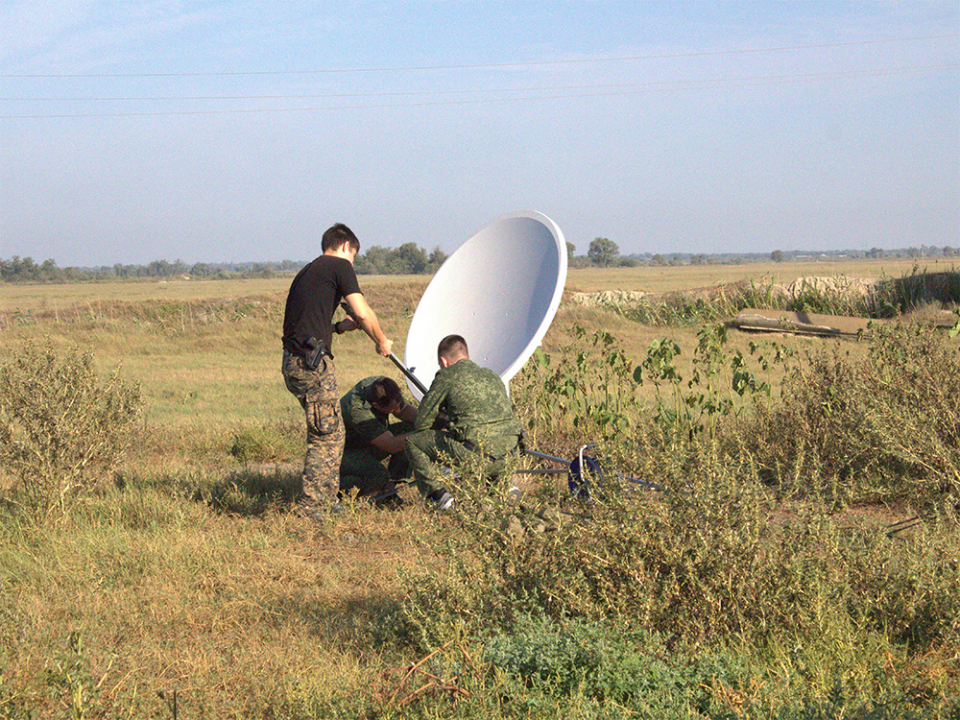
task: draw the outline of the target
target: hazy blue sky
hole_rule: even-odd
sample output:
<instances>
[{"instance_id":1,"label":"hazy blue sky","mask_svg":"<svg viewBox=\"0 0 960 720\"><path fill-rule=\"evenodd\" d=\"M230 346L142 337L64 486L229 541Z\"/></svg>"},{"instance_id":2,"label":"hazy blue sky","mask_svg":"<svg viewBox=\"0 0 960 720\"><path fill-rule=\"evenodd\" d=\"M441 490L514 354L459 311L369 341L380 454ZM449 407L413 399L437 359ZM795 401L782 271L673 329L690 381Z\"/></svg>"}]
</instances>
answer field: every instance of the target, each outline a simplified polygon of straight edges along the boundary
<instances>
[{"instance_id":1,"label":"hazy blue sky","mask_svg":"<svg viewBox=\"0 0 960 720\"><path fill-rule=\"evenodd\" d=\"M537 209L553 218L581 255L597 235L616 241L623 252L722 252L960 245L960 4L956 0L683 2L558 0L545 2L463 0L346 2L0 0L0 258L53 259L61 267L182 259L186 262L305 260L317 255L321 231L337 220L353 226L365 247L410 242L451 252L485 223L513 210Z\"/></svg>"}]
</instances>

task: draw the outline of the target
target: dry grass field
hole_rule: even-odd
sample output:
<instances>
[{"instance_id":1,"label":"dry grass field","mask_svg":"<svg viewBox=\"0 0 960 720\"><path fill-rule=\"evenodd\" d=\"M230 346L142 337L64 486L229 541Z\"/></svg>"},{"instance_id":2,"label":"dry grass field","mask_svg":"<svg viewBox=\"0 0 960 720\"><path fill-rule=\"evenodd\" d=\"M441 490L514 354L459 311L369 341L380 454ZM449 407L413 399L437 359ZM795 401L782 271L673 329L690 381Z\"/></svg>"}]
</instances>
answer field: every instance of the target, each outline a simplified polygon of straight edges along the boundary
<instances>
[{"instance_id":1,"label":"dry grass field","mask_svg":"<svg viewBox=\"0 0 960 720\"><path fill-rule=\"evenodd\" d=\"M622 460L630 471L694 493L629 494L600 503L589 524L566 497L562 478L525 479L531 505L523 513L504 510L497 492L463 483L461 509L451 516L431 513L413 498L397 512L357 504L327 524L313 524L290 513L302 450L301 412L280 378L280 324L289 278L0 287L0 356L13 359L27 344L48 342L60 353L91 351L101 374L119 366L121 378L139 386L144 409L136 441L117 470L62 517L36 526L4 504L0 535L0 718L245 718L414 717L913 718L960 718L960 565L960 535L922 473L904 458L922 451L955 493L960 452L949 445L903 449L901 469L837 490L850 466L869 474L891 459L833 468L834 445L797 451L809 464L790 465L791 477L810 485L777 492L766 474L789 464L785 440L805 422L829 423L829 412L809 420L800 405L778 405L784 365L760 371L753 358L758 342L812 357L803 371L817 403L864 400L855 390L870 378L841 370L898 346L796 336L757 336L731 330L722 349L697 356L701 326L649 327L608 309L572 304L570 293L615 289L661 293L708 288L739 281L788 282L802 276L897 277L913 270L913 260L570 270L564 302L542 345L552 364L525 373L512 390L541 450L567 457L605 431L605 404L620 406ZM712 423L729 392L730 360L739 352L771 387L767 422L780 436L764 440L762 428L714 437L690 424L667 442L653 417L671 408L696 408ZM427 277L360 277L361 285L399 352ZM403 378L358 332L335 340L341 389L372 373ZM684 381L635 384L615 364L620 352L634 368L664 339L680 348L673 365ZM957 347L943 333L901 352L957 358ZM888 540L883 525L922 512L928 521ZM891 434L914 435L911 412L892 423ZM885 485L899 471L918 502ZM722 355L728 365L711 381L707 368ZM957 402L945 389L941 398L909 399L909 403ZM6 498L15 478L3 467L0 485ZM910 385L905 375L881 376L882 383ZM545 390L565 377L569 396ZM817 386L814 372L826 368L832 381ZM843 424L825 433L840 444ZM675 407L668 392L685 393Z\"/></svg>"},{"instance_id":2,"label":"dry grass field","mask_svg":"<svg viewBox=\"0 0 960 720\"><path fill-rule=\"evenodd\" d=\"M0 295L0 349L5 352L23 328L42 328L56 339L96 348L98 360L107 368L122 362L128 373L143 382L149 412L162 424L207 424L211 417L228 423L267 417L282 417L294 411L278 376L280 324L277 317L291 277L216 281L176 280L90 284L4 286ZM898 277L914 268L914 261L905 259L851 260L826 263L807 262L595 269L571 269L565 287L568 294L606 290L644 291L653 294L711 288L743 281L787 283L802 277ZM688 357L695 336L687 329L647 328L607 313L600 314L565 303L543 343L547 352L563 346L569 329L578 324L590 331L603 326L623 341L629 354L639 358L652 340L663 335L681 343ZM428 277L372 276L360 280L401 357L409 323ZM370 352L368 340L358 335L343 338L339 365L341 384L345 386L371 374L387 374L403 379L391 365ZM236 328L219 352L211 344L223 341L219 331L223 323ZM152 318L127 317L140 305L153 309ZM807 339L795 339L801 347L811 343ZM215 363L203 361L213 351Z\"/></svg>"},{"instance_id":3,"label":"dry grass field","mask_svg":"<svg viewBox=\"0 0 960 720\"><path fill-rule=\"evenodd\" d=\"M592 292L602 290L624 290L657 293L683 291L716 286L746 280L786 283L801 277L832 276L840 275L857 278L901 277L916 266L925 271L955 270L958 262L947 259L929 259L886 258L882 259L840 259L833 261L763 262L744 264L699 265L622 268L598 268L570 269L565 288L571 292ZM291 277L275 277L238 280L204 280L174 279L116 283L45 285L4 285L0 297L0 313L49 311L54 313L81 307L93 313L99 304L121 300L132 302L197 301L238 297L272 296L277 293L286 293ZM365 287L408 283L414 286L428 283L429 279L422 276L369 276L361 278Z\"/></svg>"}]
</instances>

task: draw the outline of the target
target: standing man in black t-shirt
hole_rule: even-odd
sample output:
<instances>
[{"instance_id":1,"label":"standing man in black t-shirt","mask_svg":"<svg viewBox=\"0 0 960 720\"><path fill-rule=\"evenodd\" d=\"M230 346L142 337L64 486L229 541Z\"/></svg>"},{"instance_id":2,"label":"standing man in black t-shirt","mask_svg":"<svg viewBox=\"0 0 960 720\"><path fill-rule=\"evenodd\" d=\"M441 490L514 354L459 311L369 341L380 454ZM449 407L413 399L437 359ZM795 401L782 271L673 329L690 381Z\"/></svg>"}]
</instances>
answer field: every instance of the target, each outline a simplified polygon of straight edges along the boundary
<instances>
[{"instance_id":1,"label":"standing man in black t-shirt","mask_svg":"<svg viewBox=\"0 0 960 720\"><path fill-rule=\"evenodd\" d=\"M360 328L373 340L380 355L389 357L393 344L382 332L377 317L361 293L353 265L360 248L359 240L347 226L337 223L324 233L321 246L323 254L301 270L292 282L286 303L283 327L283 375L287 388L298 400L305 411L307 430L307 445L299 506L304 514L315 518L338 503L339 468L343 449L344 433L340 416L339 397L331 348L333 332L340 334ZM341 300L345 300L353 316L332 325L332 316Z\"/></svg>"}]
</instances>

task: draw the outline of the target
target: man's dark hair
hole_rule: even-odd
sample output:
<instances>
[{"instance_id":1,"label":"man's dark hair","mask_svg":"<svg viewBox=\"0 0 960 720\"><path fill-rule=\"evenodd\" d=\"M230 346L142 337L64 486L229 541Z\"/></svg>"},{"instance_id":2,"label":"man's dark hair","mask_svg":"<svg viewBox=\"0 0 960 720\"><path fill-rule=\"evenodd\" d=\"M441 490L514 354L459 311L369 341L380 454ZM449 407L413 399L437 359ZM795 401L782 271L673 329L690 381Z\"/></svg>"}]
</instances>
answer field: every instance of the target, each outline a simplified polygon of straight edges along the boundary
<instances>
[{"instance_id":1,"label":"man's dark hair","mask_svg":"<svg viewBox=\"0 0 960 720\"><path fill-rule=\"evenodd\" d=\"M380 407L384 407L396 402L403 402L401 390L396 382L390 378L384 376L379 378L368 387L365 393L365 397L367 401Z\"/></svg>"},{"instance_id":2,"label":"man's dark hair","mask_svg":"<svg viewBox=\"0 0 960 720\"><path fill-rule=\"evenodd\" d=\"M360 242L350 228L341 223L337 223L325 231L322 237L321 248L323 252L340 248L344 243L348 243L354 249L359 253L360 247Z\"/></svg>"},{"instance_id":3,"label":"man's dark hair","mask_svg":"<svg viewBox=\"0 0 960 720\"><path fill-rule=\"evenodd\" d=\"M464 338L460 335L452 334L443 338L438 345L438 356L448 357L455 356L468 356L468 347Z\"/></svg>"}]
</instances>

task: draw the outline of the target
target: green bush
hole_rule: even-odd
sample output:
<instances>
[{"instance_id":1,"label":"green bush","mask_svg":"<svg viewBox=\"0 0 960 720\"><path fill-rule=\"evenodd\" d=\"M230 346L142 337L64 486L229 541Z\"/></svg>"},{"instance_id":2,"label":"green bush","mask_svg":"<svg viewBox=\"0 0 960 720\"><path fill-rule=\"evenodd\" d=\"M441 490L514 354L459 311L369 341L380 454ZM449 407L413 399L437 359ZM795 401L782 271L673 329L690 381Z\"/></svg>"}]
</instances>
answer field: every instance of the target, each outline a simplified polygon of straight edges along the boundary
<instances>
[{"instance_id":1,"label":"green bush","mask_svg":"<svg viewBox=\"0 0 960 720\"><path fill-rule=\"evenodd\" d=\"M693 705L704 709L709 703L706 683L722 674L726 680L731 673L711 662L708 676L701 675L693 663L675 661L660 638L642 632L622 633L610 626L574 620L563 625L548 619L522 616L509 633L495 635L486 640L485 659L516 688L515 696L535 688L553 697L585 697L602 704L615 703L623 708L642 709L659 718L688 717Z\"/></svg>"},{"instance_id":2,"label":"green bush","mask_svg":"<svg viewBox=\"0 0 960 720\"><path fill-rule=\"evenodd\" d=\"M92 354L75 349L65 352L58 352L48 340L42 348L28 341L0 370L0 458L15 480L9 499L38 521L68 512L72 503L82 491L91 489L121 462L134 437L141 411L140 389L121 380L118 367L102 382L98 377Z\"/></svg>"},{"instance_id":3,"label":"green bush","mask_svg":"<svg viewBox=\"0 0 960 720\"><path fill-rule=\"evenodd\" d=\"M457 487L459 529L436 540L434 547L444 559L443 573L421 573L410 577L404 611L408 637L424 648L436 647L456 632L479 633L499 628L508 636L524 614L539 614L555 623L584 622L645 631L661 636L673 648L721 648L731 643L775 656L775 664L803 679L788 700L820 699L838 682L852 706L896 691L896 682L905 682L915 696L934 703L958 690L956 675L897 678L891 667L910 667L910 658L929 654L947 659L958 650L960 606L960 532L955 523L929 523L891 539L880 528L856 527L812 504L784 507L747 468L728 465L706 447L699 457L665 471L682 474L692 491L664 493L609 487L603 498L585 506L575 501L548 501L546 491L512 509L461 483ZM581 672L594 672L600 660L585 647L547 638L542 649L517 656L517 647L500 642L497 662L570 690L586 681ZM679 477L665 478L666 485L679 486ZM529 665L540 652L540 665Z\"/></svg>"},{"instance_id":4,"label":"green bush","mask_svg":"<svg viewBox=\"0 0 960 720\"><path fill-rule=\"evenodd\" d=\"M945 494L960 495L960 352L934 328L919 324L872 328L867 358L853 358L839 345L813 353L786 378L781 401L768 407L758 406L754 420L741 425L735 432L747 439L746 448L767 477L793 496L818 495L836 505L893 500L926 503L935 502Z\"/></svg>"}]
</instances>

